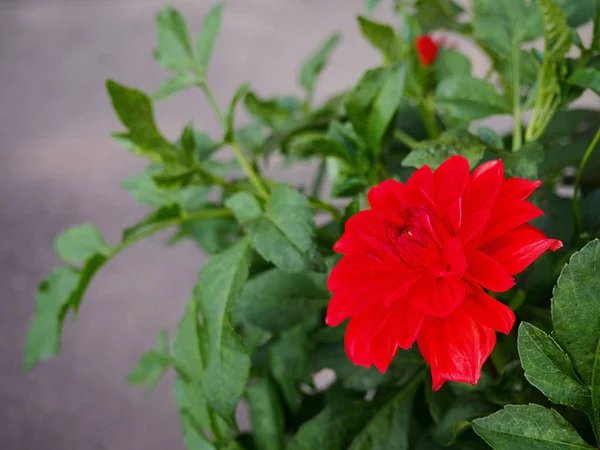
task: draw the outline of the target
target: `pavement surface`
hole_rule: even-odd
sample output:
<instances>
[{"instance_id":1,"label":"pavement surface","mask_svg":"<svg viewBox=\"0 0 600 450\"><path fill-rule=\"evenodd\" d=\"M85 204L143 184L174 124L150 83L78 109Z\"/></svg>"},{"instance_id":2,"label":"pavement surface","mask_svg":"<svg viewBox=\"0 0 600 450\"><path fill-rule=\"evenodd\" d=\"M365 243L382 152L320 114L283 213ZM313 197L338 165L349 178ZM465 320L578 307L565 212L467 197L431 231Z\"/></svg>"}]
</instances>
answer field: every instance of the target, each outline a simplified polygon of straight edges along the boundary
<instances>
[{"instance_id":1,"label":"pavement surface","mask_svg":"<svg viewBox=\"0 0 600 450\"><path fill-rule=\"evenodd\" d=\"M144 162L117 147L108 135L120 127L110 107L103 83L107 77L150 92L166 75L151 59L155 40L154 16L164 0L0 0L0 134L2 145L0 179L0 449L23 450L159 450L183 448L168 377L160 383L151 398L123 381L141 353L153 345L156 332L163 327L174 330L205 257L191 243L163 250L164 235L155 236L131 248L104 267L88 290L77 321L65 321L62 355L25 374L23 370L23 347L37 283L58 261L51 246L54 235L70 225L86 222L96 223L109 242L117 242L123 227L135 223L147 210L129 198L121 188L122 181L144 167ZM225 105L236 88L246 80L260 95L298 93L295 74L300 61L332 30L341 30L344 40L318 84L319 98L353 85L365 68L378 64L379 56L359 37L354 17L362 9L362 0L229 0L224 23L208 77L220 104ZM217 125L201 95L190 91L157 106L158 123L167 135L174 137L188 120L215 137L219 135ZM198 29L211 0L170 1L187 15L192 30ZM301 183L310 179L310 166L290 171L274 171L273 176ZM475 54L477 74L485 73L485 62Z\"/></svg>"}]
</instances>

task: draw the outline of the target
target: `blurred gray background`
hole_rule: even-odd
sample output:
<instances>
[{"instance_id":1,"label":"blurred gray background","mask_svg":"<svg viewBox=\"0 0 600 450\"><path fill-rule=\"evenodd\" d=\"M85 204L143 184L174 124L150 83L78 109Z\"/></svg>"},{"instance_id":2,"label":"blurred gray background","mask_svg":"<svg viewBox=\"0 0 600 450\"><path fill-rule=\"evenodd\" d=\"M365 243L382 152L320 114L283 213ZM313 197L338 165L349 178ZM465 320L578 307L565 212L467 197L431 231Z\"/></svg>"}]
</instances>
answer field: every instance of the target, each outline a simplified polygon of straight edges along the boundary
<instances>
[{"instance_id":1,"label":"blurred gray background","mask_svg":"<svg viewBox=\"0 0 600 450\"><path fill-rule=\"evenodd\" d=\"M121 182L145 166L143 161L116 147L108 133L120 129L103 88L106 77L149 92L167 75L151 60L155 40L154 16L165 0L0 0L0 138L3 146L0 167L0 355L0 449L95 450L158 450L182 448L178 421L172 403L169 377L162 381L150 398L123 380L142 353L153 345L155 334L162 327L174 329L205 257L190 243L163 250L164 234L135 245L102 269L86 294L78 321L66 320L62 354L25 375L22 361L25 333L33 310L35 289L43 274L58 263L51 245L55 233L75 223L91 222L97 225L110 243L118 241L122 228L137 221L146 210L132 201L121 188ZM247 80L260 95L299 93L295 75L300 62L334 29L343 32L343 41L317 86L319 98L354 84L364 69L377 64L380 57L359 36L354 16L362 10L363 0L230 0L208 78L220 103L224 106L238 85ZM157 106L158 123L167 135L174 137L191 117L197 126L218 138L218 127L200 93L191 90ZM195 33L212 0L171 0L171 4L183 10ZM301 167L292 172L272 174L301 183L309 178L311 168ZM486 64L467 43L459 46L474 58L477 75L485 72ZM590 96L578 103L598 106L598 100ZM505 127L511 123L497 117L493 125ZM385 19L389 9L384 5L377 16Z\"/></svg>"}]
</instances>

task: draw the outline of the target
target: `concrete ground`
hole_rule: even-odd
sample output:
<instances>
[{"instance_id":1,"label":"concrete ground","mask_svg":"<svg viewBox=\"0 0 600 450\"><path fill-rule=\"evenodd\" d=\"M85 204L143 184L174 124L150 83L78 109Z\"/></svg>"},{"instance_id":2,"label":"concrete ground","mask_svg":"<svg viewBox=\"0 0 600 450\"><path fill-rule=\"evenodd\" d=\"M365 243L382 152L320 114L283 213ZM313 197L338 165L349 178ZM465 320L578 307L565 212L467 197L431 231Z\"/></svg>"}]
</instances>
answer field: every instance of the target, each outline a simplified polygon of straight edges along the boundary
<instances>
[{"instance_id":1,"label":"concrete ground","mask_svg":"<svg viewBox=\"0 0 600 450\"><path fill-rule=\"evenodd\" d=\"M163 327L174 329L205 257L190 243L163 251L164 234L138 244L108 264L93 282L85 298L78 321L66 320L62 354L25 375L22 368L24 341L37 283L58 262L52 248L53 235L70 225L85 222L96 223L110 243L118 241L121 229L135 222L146 210L127 197L119 184L144 166L144 162L117 148L108 135L119 128L102 85L107 77L150 92L166 74L154 64L151 54L155 43L154 14L165 0L0 0L0 138L3 146L0 173L0 448L13 450L158 450L182 448L179 426L172 403L169 379L163 380L149 399L123 379L143 352L152 345L157 331ZM298 92L295 80L298 63L334 28L343 32L344 40L318 85L320 97L354 84L365 68L378 63L378 55L359 37L353 16L362 9L362 0L230 0L208 79L223 106L238 85L247 80L261 94ZM174 137L191 117L198 127L218 137L216 122L199 92L188 92L158 106L158 122L167 134ZM211 4L210 0L170 0L185 13L195 31ZM302 182L310 175L306 167L278 176ZM476 69L480 74L486 69L480 60Z\"/></svg>"}]
</instances>

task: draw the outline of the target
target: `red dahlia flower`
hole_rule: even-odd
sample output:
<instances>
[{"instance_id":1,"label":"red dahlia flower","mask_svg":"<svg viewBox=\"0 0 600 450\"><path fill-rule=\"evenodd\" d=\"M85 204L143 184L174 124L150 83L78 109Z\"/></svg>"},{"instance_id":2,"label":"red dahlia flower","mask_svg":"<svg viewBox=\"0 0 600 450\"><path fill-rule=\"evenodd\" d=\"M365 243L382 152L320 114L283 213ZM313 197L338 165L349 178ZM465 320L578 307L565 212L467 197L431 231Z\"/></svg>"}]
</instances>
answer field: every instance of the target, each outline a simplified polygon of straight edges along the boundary
<instances>
[{"instance_id":1,"label":"red dahlia flower","mask_svg":"<svg viewBox=\"0 0 600 450\"><path fill-rule=\"evenodd\" d=\"M498 292L507 291L515 284L512 276L522 271L548 249L554 251L562 247L562 243L545 235L527 222L544 213L526 200L541 183L518 178L505 179L502 160L489 161L470 173L468 161L459 155L446 160L434 173L427 165L416 171L405 184L390 179L371 189L368 196L371 210L361 211L347 221L344 234L333 248L344 256L329 275L328 288L334 294L328 306L326 322L333 327L350 317L345 336L346 353L355 364L367 367L374 365L384 373L399 347L409 349L416 340L424 358L431 366L434 390L438 389L448 380L477 384L482 366L496 343L495 330L509 334L516 318L509 308L486 293L483 288Z\"/></svg>"},{"instance_id":2,"label":"red dahlia flower","mask_svg":"<svg viewBox=\"0 0 600 450\"><path fill-rule=\"evenodd\" d=\"M437 57L439 46L443 43L434 41L431 37L427 35L419 36L415 41L415 45L417 50L417 54L420 62L422 66L428 66L434 63Z\"/></svg>"}]
</instances>

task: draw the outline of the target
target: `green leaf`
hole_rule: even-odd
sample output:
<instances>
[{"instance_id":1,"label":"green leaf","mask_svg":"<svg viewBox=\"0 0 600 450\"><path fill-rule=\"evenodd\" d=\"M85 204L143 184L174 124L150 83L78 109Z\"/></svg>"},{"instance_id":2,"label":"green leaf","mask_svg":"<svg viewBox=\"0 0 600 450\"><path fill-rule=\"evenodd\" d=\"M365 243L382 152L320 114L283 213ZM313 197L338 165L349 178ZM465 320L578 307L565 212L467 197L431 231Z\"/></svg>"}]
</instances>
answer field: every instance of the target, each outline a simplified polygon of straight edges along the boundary
<instances>
[{"instance_id":1,"label":"green leaf","mask_svg":"<svg viewBox=\"0 0 600 450\"><path fill-rule=\"evenodd\" d=\"M456 397L453 402L443 414L438 424L434 427L433 434L435 440L441 444L448 446L454 443L460 435L471 427L471 422L475 419L489 414L497 410L497 406L492 404L479 392L473 392Z\"/></svg>"},{"instance_id":2,"label":"green leaf","mask_svg":"<svg viewBox=\"0 0 600 450\"><path fill-rule=\"evenodd\" d=\"M374 101L368 120L365 141L373 149L379 149L383 137L389 125L397 111L403 98L407 69L407 65L401 65L391 68L385 82Z\"/></svg>"},{"instance_id":3,"label":"green leaf","mask_svg":"<svg viewBox=\"0 0 600 450\"><path fill-rule=\"evenodd\" d=\"M553 402L570 406L586 412L590 411L591 405L590 390L579 381L569 358L555 341L543 331L528 323L524 322L519 326L518 341L518 349L527 380L545 394Z\"/></svg>"},{"instance_id":4,"label":"green leaf","mask_svg":"<svg viewBox=\"0 0 600 450\"><path fill-rule=\"evenodd\" d=\"M286 442L284 428L284 412L276 388L270 380L263 379L250 384L247 389L247 396L256 450L284 450Z\"/></svg>"},{"instance_id":5,"label":"green leaf","mask_svg":"<svg viewBox=\"0 0 600 450\"><path fill-rule=\"evenodd\" d=\"M464 10L458 4L451 0L416 0L414 5L417 15L418 22L423 28L424 33L431 31L438 31L441 29L449 29L459 31L463 29L462 24L455 17Z\"/></svg>"},{"instance_id":6,"label":"green leaf","mask_svg":"<svg viewBox=\"0 0 600 450\"><path fill-rule=\"evenodd\" d=\"M158 40L158 46L154 53L155 58L159 64L168 69L179 71L192 68L194 64L194 57L185 20L181 14L175 9L169 6L162 9L157 16Z\"/></svg>"},{"instance_id":7,"label":"green leaf","mask_svg":"<svg viewBox=\"0 0 600 450\"><path fill-rule=\"evenodd\" d=\"M344 107L351 123L359 136L367 136L367 128L372 106L387 78L389 73L387 68L381 68L372 69L365 72L359 81L347 96L344 102Z\"/></svg>"},{"instance_id":8,"label":"green leaf","mask_svg":"<svg viewBox=\"0 0 600 450\"><path fill-rule=\"evenodd\" d=\"M259 206L255 199L244 193L235 194L227 202L227 206L234 210L237 218L246 226L250 243L255 250L265 259L272 262L278 267L289 272L300 272L306 270L314 270L321 271L325 270L324 263L322 257L317 251L312 240L314 229L314 220L313 213L306 198L296 190L286 185L277 185L273 189L264 214L259 215Z\"/></svg>"},{"instance_id":9,"label":"green leaf","mask_svg":"<svg viewBox=\"0 0 600 450\"><path fill-rule=\"evenodd\" d=\"M544 147L538 142L528 142L517 152L503 152L499 154L504 163L506 175L510 177L515 177L524 178L532 180L538 180L539 178L538 169L544 158Z\"/></svg>"},{"instance_id":10,"label":"green leaf","mask_svg":"<svg viewBox=\"0 0 600 450\"><path fill-rule=\"evenodd\" d=\"M587 89L591 89L595 93L600 96L600 70L596 68L585 68L579 70L575 72L569 77L568 82L571 84L579 86Z\"/></svg>"},{"instance_id":11,"label":"green leaf","mask_svg":"<svg viewBox=\"0 0 600 450\"><path fill-rule=\"evenodd\" d=\"M297 136L290 141L289 151L305 157L317 156L328 157L336 157L351 164L350 156L346 149L338 142L320 133L304 133Z\"/></svg>"},{"instance_id":12,"label":"green leaf","mask_svg":"<svg viewBox=\"0 0 600 450\"><path fill-rule=\"evenodd\" d=\"M28 331L25 352L25 366L29 371L36 363L50 358L59 353L61 344L61 336L62 324L70 306L70 299L78 285L80 276L76 270L68 267L61 267L48 274L38 288L35 301L36 305L35 312Z\"/></svg>"},{"instance_id":13,"label":"green leaf","mask_svg":"<svg viewBox=\"0 0 600 450\"><path fill-rule=\"evenodd\" d=\"M403 47L401 39L395 32L391 26L376 22L359 15L358 20L361 31L364 37L376 48L381 51L385 63L396 63L401 61L403 56Z\"/></svg>"},{"instance_id":14,"label":"green leaf","mask_svg":"<svg viewBox=\"0 0 600 450\"><path fill-rule=\"evenodd\" d=\"M111 250L96 227L90 224L84 224L71 227L61 233L55 238L54 245L57 253L61 259L69 263L78 264L83 262L92 256L96 254L107 256Z\"/></svg>"},{"instance_id":15,"label":"green leaf","mask_svg":"<svg viewBox=\"0 0 600 450\"><path fill-rule=\"evenodd\" d=\"M288 273L279 269L271 269L251 279L245 286L241 296L236 306L236 316L239 320L248 321L266 330L277 332L297 325L304 321L326 306L330 296L326 286L326 275L306 272L302 273Z\"/></svg>"},{"instance_id":16,"label":"green leaf","mask_svg":"<svg viewBox=\"0 0 600 450\"><path fill-rule=\"evenodd\" d=\"M492 129L487 127L478 128L475 134L480 139L487 145L490 147L500 150L504 148L504 144L501 137Z\"/></svg>"},{"instance_id":17,"label":"green leaf","mask_svg":"<svg viewBox=\"0 0 600 450\"><path fill-rule=\"evenodd\" d=\"M198 429L192 418L186 412L180 413L180 418L183 434L183 439L187 450L216 450L214 446L210 443Z\"/></svg>"},{"instance_id":18,"label":"green leaf","mask_svg":"<svg viewBox=\"0 0 600 450\"><path fill-rule=\"evenodd\" d=\"M173 222L174 224L184 215L180 205L176 204L168 205L162 206L155 211L151 213L134 225L125 229L123 232L122 242L126 242L138 238L143 232L155 226L167 224Z\"/></svg>"},{"instance_id":19,"label":"green leaf","mask_svg":"<svg viewBox=\"0 0 600 450\"><path fill-rule=\"evenodd\" d=\"M485 80L462 75L455 75L442 80L438 86L435 93L435 99L436 105L443 113L460 120L467 122L484 118L496 114L501 114L510 112L510 107L506 99L497 93L493 85Z\"/></svg>"},{"instance_id":20,"label":"green leaf","mask_svg":"<svg viewBox=\"0 0 600 450\"><path fill-rule=\"evenodd\" d=\"M471 167L476 166L483 156L487 146L478 138L466 132L458 133L446 133L436 140L430 141L422 141L414 148L402 162L402 166L409 167L419 168L425 165L429 165L433 171L450 157L456 155L461 155L468 159Z\"/></svg>"},{"instance_id":21,"label":"green leaf","mask_svg":"<svg viewBox=\"0 0 600 450\"><path fill-rule=\"evenodd\" d=\"M446 78L453 76L471 76L472 67L471 62L467 56L451 48L441 47L438 52L435 62L435 72L438 82Z\"/></svg>"},{"instance_id":22,"label":"green leaf","mask_svg":"<svg viewBox=\"0 0 600 450\"><path fill-rule=\"evenodd\" d=\"M540 450L561 450L592 449L592 447L585 443L572 426L559 414L555 411L538 405L532 404L528 405L506 405L504 409L485 418L476 419L472 424L474 431L484 439L494 450L512 450L517 449Z\"/></svg>"},{"instance_id":23,"label":"green leaf","mask_svg":"<svg viewBox=\"0 0 600 450\"><path fill-rule=\"evenodd\" d=\"M299 102L295 99L272 99L266 100L259 98L254 92L249 92L244 99L245 108L260 122L272 128L276 128L282 124L292 119L301 106L301 102Z\"/></svg>"},{"instance_id":24,"label":"green leaf","mask_svg":"<svg viewBox=\"0 0 600 450\"><path fill-rule=\"evenodd\" d=\"M365 0L365 9L368 14L372 13L380 4L381 2L381 0Z\"/></svg>"},{"instance_id":25,"label":"green leaf","mask_svg":"<svg viewBox=\"0 0 600 450\"><path fill-rule=\"evenodd\" d=\"M133 385L145 385L145 393L150 394L170 366L170 361L168 337L166 330L161 330L157 336L155 348L144 353L133 370L127 375L127 382Z\"/></svg>"},{"instance_id":26,"label":"green leaf","mask_svg":"<svg viewBox=\"0 0 600 450\"><path fill-rule=\"evenodd\" d=\"M544 25L544 32L545 58L554 58L566 54L570 49L572 45L573 34L567 23L567 17L560 7L556 4L554 0L539 0L539 7L542 14Z\"/></svg>"},{"instance_id":27,"label":"green leaf","mask_svg":"<svg viewBox=\"0 0 600 450\"><path fill-rule=\"evenodd\" d=\"M309 97L311 97L314 90L314 86L317 79L320 74L325 67L331 54L339 44L340 40L340 36L338 33L334 33L303 63L299 75L299 83L306 91Z\"/></svg>"},{"instance_id":28,"label":"green leaf","mask_svg":"<svg viewBox=\"0 0 600 450\"><path fill-rule=\"evenodd\" d=\"M167 99L175 94L187 89L196 85L197 81L196 76L186 73L178 73L171 78L164 80L156 89L152 95L152 99L156 101Z\"/></svg>"},{"instance_id":29,"label":"green leaf","mask_svg":"<svg viewBox=\"0 0 600 450\"><path fill-rule=\"evenodd\" d=\"M223 16L224 3L219 2L210 9L205 18L203 26L196 40L196 53L200 68L205 73L207 71L215 44L217 38L220 30Z\"/></svg>"},{"instance_id":30,"label":"green leaf","mask_svg":"<svg viewBox=\"0 0 600 450\"><path fill-rule=\"evenodd\" d=\"M229 321L229 313L234 303L239 297L247 277L250 263L250 250L246 240L241 240L238 244L219 254L212 257L200 272L197 290L197 294L206 328L209 342L209 351L203 388L204 395L210 406L224 419L233 424L236 406L244 391L249 376L250 359L242 342L235 333Z\"/></svg>"},{"instance_id":31,"label":"green leaf","mask_svg":"<svg viewBox=\"0 0 600 450\"><path fill-rule=\"evenodd\" d=\"M129 144L132 151L137 154L148 157L153 160L162 162L174 159L177 149L161 135L155 123L151 101L143 92L120 85L112 80L108 80L106 86L116 113L124 126L128 129L128 133L119 133L114 136Z\"/></svg>"},{"instance_id":32,"label":"green leaf","mask_svg":"<svg viewBox=\"0 0 600 450\"><path fill-rule=\"evenodd\" d=\"M240 237L240 228L236 220L232 218L216 218L212 219L204 219L196 221L189 221L182 224L177 234L173 239L189 238L194 240L204 251L210 254L215 254L228 248L236 242Z\"/></svg>"},{"instance_id":33,"label":"green leaf","mask_svg":"<svg viewBox=\"0 0 600 450\"><path fill-rule=\"evenodd\" d=\"M234 136L235 130L234 118L235 120L235 111L237 103L246 95L249 89L249 86L246 82L237 89L232 99L229 107L227 112L226 121L226 126L224 138L224 142L231 143Z\"/></svg>"}]
</instances>

